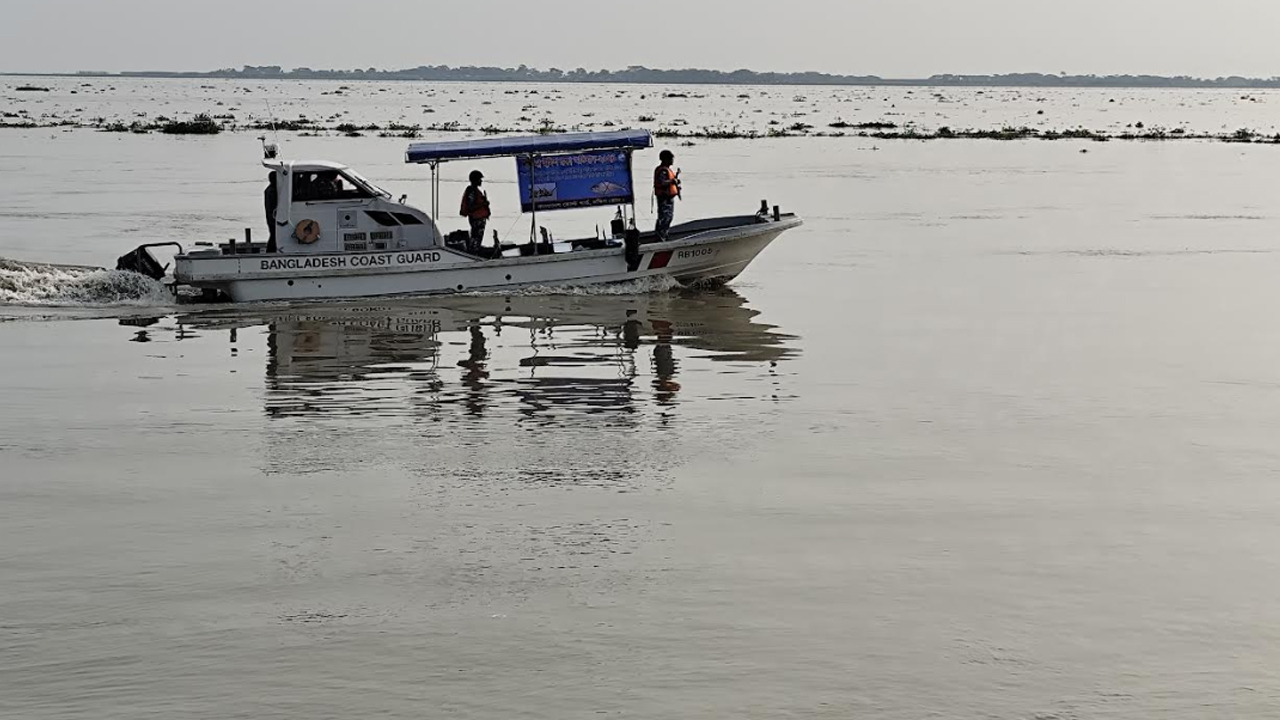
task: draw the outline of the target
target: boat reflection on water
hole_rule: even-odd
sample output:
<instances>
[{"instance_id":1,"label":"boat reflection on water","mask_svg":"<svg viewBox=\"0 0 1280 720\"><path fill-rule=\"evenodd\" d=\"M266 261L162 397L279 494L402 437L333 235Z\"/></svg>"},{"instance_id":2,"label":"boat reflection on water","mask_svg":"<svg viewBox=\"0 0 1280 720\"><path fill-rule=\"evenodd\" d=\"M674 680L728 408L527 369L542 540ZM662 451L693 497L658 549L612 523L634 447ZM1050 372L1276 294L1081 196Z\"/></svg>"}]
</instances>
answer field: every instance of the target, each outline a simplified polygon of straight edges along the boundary
<instances>
[{"instance_id":1,"label":"boat reflection on water","mask_svg":"<svg viewBox=\"0 0 1280 720\"><path fill-rule=\"evenodd\" d=\"M422 415L442 420L456 406L474 418L503 405L528 418L553 419L566 413L612 414L622 419L647 400L659 406L676 404L682 395L681 363L692 360L773 365L794 353L793 338L755 319L757 314L736 291L723 289L713 292L618 295L467 296L416 301L299 306L255 312L238 309L195 313L179 318L179 324L199 330L267 328L266 413L277 418L325 414Z\"/></svg>"},{"instance_id":2,"label":"boat reflection on water","mask_svg":"<svg viewBox=\"0 0 1280 720\"><path fill-rule=\"evenodd\" d=\"M333 468L387 454L422 453L403 460L416 468L429 454L435 462L451 462L455 477L466 477L469 466L489 481L508 471L523 480L591 482L612 486L633 481L638 468L657 468L671 461L651 449L677 440L667 433L676 426L695 431L690 437L712 443L710 432L721 423L738 421L739 407L692 402L707 399L773 405L785 375L777 366L796 353L795 339L756 319L758 313L737 293L723 288L714 292L638 295L473 296L333 305L209 309L178 318L179 326L207 339L212 332L229 331L242 346L256 328L266 328L266 375L263 402L268 423L305 422L268 434L267 463L275 469ZM506 470L493 467L499 456L511 461ZM404 445L406 431L422 441Z\"/></svg>"}]
</instances>

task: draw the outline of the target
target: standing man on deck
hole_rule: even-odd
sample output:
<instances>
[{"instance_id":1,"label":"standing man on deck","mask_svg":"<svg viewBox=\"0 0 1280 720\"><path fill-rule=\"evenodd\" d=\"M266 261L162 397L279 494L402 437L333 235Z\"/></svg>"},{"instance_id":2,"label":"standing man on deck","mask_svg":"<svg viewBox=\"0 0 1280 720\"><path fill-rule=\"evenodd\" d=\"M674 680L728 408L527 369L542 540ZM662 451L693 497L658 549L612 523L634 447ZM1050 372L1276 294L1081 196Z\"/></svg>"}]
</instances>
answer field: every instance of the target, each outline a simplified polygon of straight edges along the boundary
<instances>
[{"instance_id":1,"label":"standing man on deck","mask_svg":"<svg viewBox=\"0 0 1280 720\"><path fill-rule=\"evenodd\" d=\"M276 173L272 171L268 177L268 185L264 191L264 206L268 228L268 241L267 252L276 252L277 248L276 243L276 211L278 204L278 190Z\"/></svg>"},{"instance_id":2,"label":"standing man on deck","mask_svg":"<svg viewBox=\"0 0 1280 720\"><path fill-rule=\"evenodd\" d=\"M669 239L669 229L674 219L675 201L681 194L681 186L678 170L673 170L674 154L668 150L663 150L660 154L660 165L655 169L654 182L654 192L657 199L657 207L658 215L656 227L656 232L661 242Z\"/></svg>"},{"instance_id":3,"label":"standing man on deck","mask_svg":"<svg viewBox=\"0 0 1280 720\"><path fill-rule=\"evenodd\" d=\"M466 250L473 254L478 252L483 241L487 222L491 215L490 204L486 194L481 188L483 175L479 170L471 171L469 176L470 184L464 192L461 204L461 214L469 218L470 226L470 235Z\"/></svg>"}]
</instances>

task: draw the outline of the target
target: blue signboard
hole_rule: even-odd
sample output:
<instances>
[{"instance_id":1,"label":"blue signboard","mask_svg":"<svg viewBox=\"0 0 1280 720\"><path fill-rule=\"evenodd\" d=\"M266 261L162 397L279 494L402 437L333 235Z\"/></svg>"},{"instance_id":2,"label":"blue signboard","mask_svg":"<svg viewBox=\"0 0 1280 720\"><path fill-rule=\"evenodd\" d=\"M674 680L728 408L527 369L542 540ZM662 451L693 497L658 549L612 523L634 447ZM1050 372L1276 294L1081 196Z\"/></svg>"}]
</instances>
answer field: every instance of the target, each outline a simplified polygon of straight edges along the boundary
<instances>
[{"instance_id":1,"label":"blue signboard","mask_svg":"<svg viewBox=\"0 0 1280 720\"><path fill-rule=\"evenodd\" d=\"M538 211L631 203L635 199L629 153L618 149L571 154L549 155L532 158L524 157L517 158L519 188L522 210L529 213L534 207L530 197L535 198Z\"/></svg>"}]
</instances>

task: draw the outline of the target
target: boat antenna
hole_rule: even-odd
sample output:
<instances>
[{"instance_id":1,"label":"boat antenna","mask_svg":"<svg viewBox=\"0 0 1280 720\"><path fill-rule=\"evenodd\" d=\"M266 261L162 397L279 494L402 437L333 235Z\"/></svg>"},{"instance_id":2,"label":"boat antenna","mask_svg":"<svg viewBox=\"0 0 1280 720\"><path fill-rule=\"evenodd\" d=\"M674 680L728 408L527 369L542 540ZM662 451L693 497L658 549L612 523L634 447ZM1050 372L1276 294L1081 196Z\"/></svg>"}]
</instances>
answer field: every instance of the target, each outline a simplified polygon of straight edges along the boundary
<instances>
[{"instance_id":1,"label":"boat antenna","mask_svg":"<svg viewBox=\"0 0 1280 720\"><path fill-rule=\"evenodd\" d=\"M261 142L263 146L263 154L264 160L272 160L277 158L279 154L279 139L277 127L273 111L270 104L269 99L264 99L266 103L273 141L269 143L265 135L260 135L258 138Z\"/></svg>"},{"instance_id":2,"label":"boat antenna","mask_svg":"<svg viewBox=\"0 0 1280 720\"><path fill-rule=\"evenodd\" d=\"M277 125L272 108L268 97L263 99L267 107L268 112L268 116L270 123L274 142L278 145L279 141Z\"/></svg>"}]
</instances>

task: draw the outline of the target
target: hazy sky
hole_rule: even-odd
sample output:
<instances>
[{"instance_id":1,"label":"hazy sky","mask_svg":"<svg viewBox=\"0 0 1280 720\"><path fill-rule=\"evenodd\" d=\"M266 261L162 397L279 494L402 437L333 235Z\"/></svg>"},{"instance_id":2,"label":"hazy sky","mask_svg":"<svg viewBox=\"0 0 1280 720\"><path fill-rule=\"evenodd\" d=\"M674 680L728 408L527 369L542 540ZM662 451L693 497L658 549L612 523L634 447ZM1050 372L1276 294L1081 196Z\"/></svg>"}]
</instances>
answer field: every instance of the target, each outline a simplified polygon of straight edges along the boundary
<instances>
[{"instance_id":1,"label":"hazy sky","mask_svg":"<svg viewBox=\"0 0 1280 720\"><path fill-rule=\"evenodd\" d=\"M1265 0L629 0L307 0L0 0L0 71L142 70L205 70L249 64L341 68L365 67L396 68L441 64L613 69L632 65L825 72L903 77L942 73L1057 72L1280 76L1280 2Z\"/></svg>"}]
</instances>

